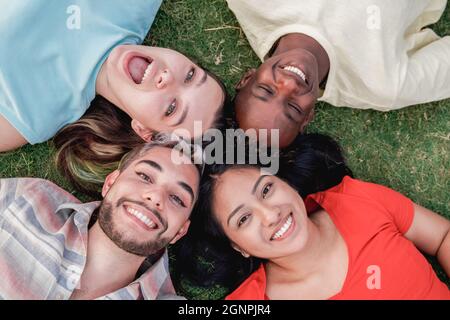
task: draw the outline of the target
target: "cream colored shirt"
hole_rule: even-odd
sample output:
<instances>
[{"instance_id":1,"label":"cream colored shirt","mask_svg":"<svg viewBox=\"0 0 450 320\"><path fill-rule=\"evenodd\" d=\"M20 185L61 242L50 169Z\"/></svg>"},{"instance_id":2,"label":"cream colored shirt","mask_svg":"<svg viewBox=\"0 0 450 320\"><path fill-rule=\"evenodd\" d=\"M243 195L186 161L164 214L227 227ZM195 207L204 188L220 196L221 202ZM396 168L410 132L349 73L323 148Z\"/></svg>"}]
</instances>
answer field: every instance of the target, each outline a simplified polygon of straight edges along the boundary
<instances>
[{"instance_id":1,"label":"cream colored shirt","mask_svg":"<svg viewBox=\"0 0 450 320\"><path fill-rule=\"evenodd\" d=\"M417 104L444 99L450 97L450 36L439 37L430 29L424 27L439 20L447 4L446 0L227 0L229 6L236 16L252 47L260 59L264 60L276 41L284 35L291 33L303 33L316 39L328 53L330 60L330 69L326 87L319 100L327 102L335 106L346 106L355 108L387 111Z\"/></svg>"}]
</instances>

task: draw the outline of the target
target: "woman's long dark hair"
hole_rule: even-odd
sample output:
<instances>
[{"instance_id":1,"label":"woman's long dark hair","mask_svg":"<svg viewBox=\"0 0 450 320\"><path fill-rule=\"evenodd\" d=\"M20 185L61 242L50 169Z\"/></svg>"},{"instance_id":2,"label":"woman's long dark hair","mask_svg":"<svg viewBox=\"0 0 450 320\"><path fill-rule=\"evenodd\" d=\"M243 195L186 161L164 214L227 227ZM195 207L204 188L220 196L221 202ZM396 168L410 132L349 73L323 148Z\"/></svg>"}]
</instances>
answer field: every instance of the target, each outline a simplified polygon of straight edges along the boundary
<instances>
[{"instance_id":1,"label":"woman's long dark hair","mask_svg":"<svg viewBox=\"0 0 450 320\"><path fill-rule=\"evenodd\" d=\"M261 167L257 165L230 165L216 164L207 167L200 188L200 198L191 217L191 225L188 234L174 247L176 259L175 274L174 278L178 284L181 279L188 280L192 285L208 287L215 285L225 286L229 290L233 289L257 269L263 261L255 257L245 258L232 248L229 241L215 217L213 209L213 201L217 177L229 170L246 167ZM299 135L290 148L284 151L280 158L280 169L276 176L286 181L303 197L307 195L328 189L340 183L345 175L352 176L352 172L347 166L340 147L332 138L319 134ZM182 292L184 288L179 288Z\"/></svg>"}]
</instances>

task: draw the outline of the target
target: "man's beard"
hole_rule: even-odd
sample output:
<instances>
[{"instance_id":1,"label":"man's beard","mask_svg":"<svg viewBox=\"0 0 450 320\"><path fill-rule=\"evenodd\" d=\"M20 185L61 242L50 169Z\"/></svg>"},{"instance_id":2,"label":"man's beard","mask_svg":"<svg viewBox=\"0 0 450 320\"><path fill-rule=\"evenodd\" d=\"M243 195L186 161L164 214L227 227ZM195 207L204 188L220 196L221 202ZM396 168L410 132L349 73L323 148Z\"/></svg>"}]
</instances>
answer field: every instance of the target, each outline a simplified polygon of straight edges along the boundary
<instances>
[{"instance_id":1,"label":"man's beard","mask_svg":"<svg viewBox=\"0 0 450 320\"><path fill-rule=\"evenodd\" d=\"M136 241L124 239L124 235L118 231L113 219L113 206L108 200L104 199L101 204L99 209L98 218L99 225L103 231L118 247L127 252L136 255L146 257L151 255L166 247L172 239L159 237L155 240L142 243Z\"/></svg>"}]
</instances>

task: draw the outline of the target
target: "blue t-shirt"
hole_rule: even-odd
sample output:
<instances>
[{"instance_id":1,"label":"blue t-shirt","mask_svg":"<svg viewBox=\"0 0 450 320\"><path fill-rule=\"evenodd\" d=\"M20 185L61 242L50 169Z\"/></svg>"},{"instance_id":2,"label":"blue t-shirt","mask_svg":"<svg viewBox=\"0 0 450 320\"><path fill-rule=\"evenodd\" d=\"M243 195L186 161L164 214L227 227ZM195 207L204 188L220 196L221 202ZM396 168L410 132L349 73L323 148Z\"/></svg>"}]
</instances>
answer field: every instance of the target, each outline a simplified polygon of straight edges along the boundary
<instances>
[{"instance_id":1,"label":"blue t-shirt","mask_svg":"<svg viewBox=\"0 0 450 320\"><path fill-rule=\"evenodd\" d=\"M101 66L113 47L122 44L141 44L153 22L162 0L13 0L0 0L0 114L4 117L32 144L42 142L52 137L60 128L79 119L85 112L95 96L95 82Z\"/></svg>"}]
</instances>

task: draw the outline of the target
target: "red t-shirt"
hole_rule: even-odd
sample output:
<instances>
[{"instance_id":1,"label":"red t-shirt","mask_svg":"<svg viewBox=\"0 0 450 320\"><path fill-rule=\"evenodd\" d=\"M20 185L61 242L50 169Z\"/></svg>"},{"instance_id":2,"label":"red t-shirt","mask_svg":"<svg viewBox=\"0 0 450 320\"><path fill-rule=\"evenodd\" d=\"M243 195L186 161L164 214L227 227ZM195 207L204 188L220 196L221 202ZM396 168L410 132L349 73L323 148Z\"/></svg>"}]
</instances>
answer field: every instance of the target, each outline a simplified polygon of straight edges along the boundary
<instances>
[{"instance_id":1,"label":"red t-shirt","mask_svg":"<svg viewBox=\"0 0 450 320\"><path fill-rule=\"evenodd\" d=\"M309 213L319 206L323 208L330 216L346 243L349 256L349 264L346 278L341 292L329 299L450 299L450 291L446 285L440 281L430 264L413 243L403 236L409 229L413 221L414 211L412 201L399 193L382 186L345 177L340 184L326 191L317 193L309 196L304 200ZM227 296L226 300L263 300L269 298L265 295L266 287L266 276L264 266L262 266L240 285L234 292Z\"/></svg>"}]
</instances>

